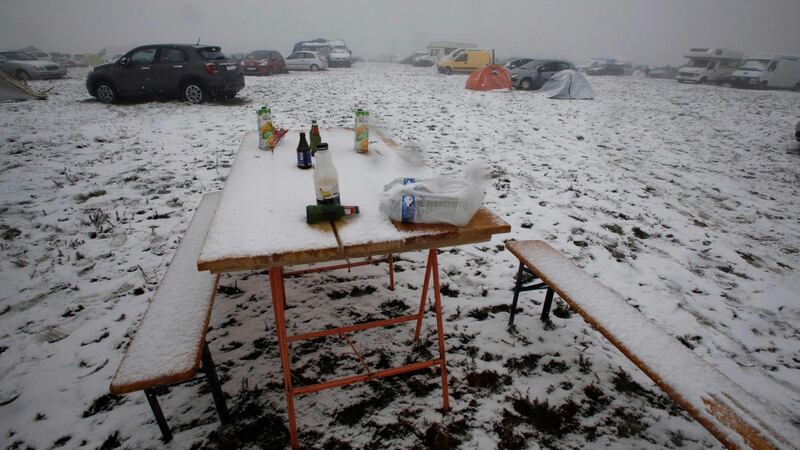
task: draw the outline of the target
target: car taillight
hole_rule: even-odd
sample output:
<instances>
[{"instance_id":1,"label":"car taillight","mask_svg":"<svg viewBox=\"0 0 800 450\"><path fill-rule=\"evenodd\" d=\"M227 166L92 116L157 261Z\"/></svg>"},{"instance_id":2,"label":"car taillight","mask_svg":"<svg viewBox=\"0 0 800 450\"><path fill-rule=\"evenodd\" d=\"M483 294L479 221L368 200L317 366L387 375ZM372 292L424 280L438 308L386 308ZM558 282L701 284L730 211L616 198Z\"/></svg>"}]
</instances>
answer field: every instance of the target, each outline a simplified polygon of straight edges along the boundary
<instances>
[{"instance_id":1,"label":"car taillight","mask_svg":"<svg viewBox=\"0 0 800 450\"><path fill-rule=\"evenodd\" d=\"M219 73L217 68L215 64L211 63L206 63L205 65L205 69L207 73L211 75L215 75Z\"/></svg>"}]
</instances>

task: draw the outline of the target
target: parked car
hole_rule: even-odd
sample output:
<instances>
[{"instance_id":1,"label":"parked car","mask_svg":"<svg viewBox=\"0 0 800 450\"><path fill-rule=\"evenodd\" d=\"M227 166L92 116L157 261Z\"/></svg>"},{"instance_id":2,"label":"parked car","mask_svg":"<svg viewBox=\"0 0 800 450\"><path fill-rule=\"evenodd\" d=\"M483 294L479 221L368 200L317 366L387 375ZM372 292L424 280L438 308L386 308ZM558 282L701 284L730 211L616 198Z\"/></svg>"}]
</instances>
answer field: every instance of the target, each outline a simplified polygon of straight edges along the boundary
<instances>
[{"instance_id":1,"label":"parked car","mask_svg":"<svg viewBox=\"0 0 800 450\"><path fill-rule=\"evenodd\" d=\"M288 70L306 70L315 71L327 69L328 65L327 59L320 52L310 51L298 51L293 53L286 58L286 66Z\"/></svg>"},{"instance_id":2,"label":"parked car","mask_svg":"<svg viewBox=\"0 0 800 450\"><path fill-rule=\"evenodd\" d=\"M492 51L481 49L459 49L443 58L437 65L437 69L439 73L450 74L456 72L467 73L471 73L476 70L492 63Z\"/></svg>"},{"instance_id":3,"label":"parked car","mask_svg":"<svg viewBox=\"0 0 800 450\"><path fill-rule=\"evenodd\" d=\"M0 52L0 69L11 76L24 81L30 80L62 78L66 75L66 69L51 61L42 61L38 60L33 56L24 52Z\"/></svg>"},{"instance_id":4,"label":"parked car","mask_svg":"<svg viewBox=\"0 0 800 450\"><path fill-rule=\"evenodd\" d=\"M574 70L574 65L569 62L561 60L534 60L510 71L512 86L518 89L527 90L537 90L557 72L564 70Z\"/></svg>"},{"instance_id":5,"label":"parked car","mask_svg":"<svg viewBox=\"0 0 800 450\"><path fill-rule=\"evenodd\" d=\"M406 57L398 61L398 63L403 64L413 64L414 60L422 56L426 56L428 53L425 51L417 51Z\"/></svg>"},{"instance_id":6,"label":"parked car","mask_svg":"<svg viewBox=\"0 0 800 450\"><path fill-rule=\"evenodd\" d=\"M774 88L780 88L800 90L800 57L787 55L764 55L766 56L748 57L742 64L731 76L731 83L738 87L753 87L761 89Z\"/></svg>"},{"instance_id":7,"label":"parked car","mask_svg":"<svg viewBox=\"0 0 800 450\"><path fill-rule=\"evenodd\" d=\"M72 55L63 53L55 52L51 52L52 61L55 62L61 66L66 67L71 67L74 65L72 59Z\"/></svg>"},{"instance_id":8,"label":"parked car","mask_svg":"<svg viewBox=\"0 0 800 450\"><path fill-rule=\"evenodd\" d=\"M519 57L515 58L512 58L504 62L503 65L507 70L511 70L524 65L534 60L534 58L524 57Z\"/></svg>"},{"instance_id":9,"label":"parked car","mask_svg":"<svg viewBox=\"0 0 800 450\"><path fill-rule=\"evenodd\" d=\"M42 51L37 51L31 54L38 60L47 61L52 61L54 62L53 56L50 52Z\"/></svg>"},{"instance_id":10,"label":"parked car","mask_svg":"<svg viewBox=\"0 0 800 450\"><path fill-rule=\"evenodd\" d=\"M278 51L272 50L258 50L251 52L242 59L240 64L245 75L270 75L287 72L286 64L282 56Z\"/></svg>"},{"instance_id":11,"label":"parked car","mask_svg":"<svg viewBox=\"0 0 800 450\"><path fill-rule=\"evenodd\" d=\"M662 66L651 69L646 72L646 76L649 78L666 79L674 79L677 75L678 69L674 67L668 65L666 66Z\"/></svg>"},{"instance_id":12,"label":"parked car","mask_svg":"<svg viewBox=\"0 0 800 450\"><path fill-rule=\"evenodd\" d=\"M625 74L625 69L623 65L617 64L607 64L597 67L591 67L586 70L586 75L601 76L620 76Z\"/></svg>"},{"instance_id":13,"label":"parked car","mask_svg":"<svg viewBox=\"0 0 800 450\"><path fill-rule=\"evenodd\" d=\"M106 103L112 103L121 99L163 96L179 96L192 103L201 103L211 97L232 97L245 86L243 73L238 65L227 58L218 46L182 44L143 45L131 50L114 63L97 66L87 75L86 86L89 94Z\"/></svg>"},{"instance_id":14,"label":"parked car","mask_svg":"<svg viewBox=\"0 0 800 450\"><path fill-rule=\"evenodd\" d=\"M437 64L437 57L426 54L418 57L413 60L412 65L418 67L431 67Z\"/></svg>"},{"instance_id":15,"label":"parked car","mask_svg":"<svg viewBox=\"0 0 800 450\"><path fill-rule=\"evenodd\" d=\"M74 66L79 67L85 67L89 65L89 55L81 54L74 54L72 58L72 59Z\"/></svg>"},{"instance_id":16,"label":"parked car","mask_svg":"<svg viewBox=\"0 0 800 450\"><path fill-rule=\"evenodd\" d=\"M352 58L352 53L346 45L344 41L340 39L330 40L328 42L331 48L328 57L330 67L351 67L353 61Z\"/></svg>"}]
</instances>

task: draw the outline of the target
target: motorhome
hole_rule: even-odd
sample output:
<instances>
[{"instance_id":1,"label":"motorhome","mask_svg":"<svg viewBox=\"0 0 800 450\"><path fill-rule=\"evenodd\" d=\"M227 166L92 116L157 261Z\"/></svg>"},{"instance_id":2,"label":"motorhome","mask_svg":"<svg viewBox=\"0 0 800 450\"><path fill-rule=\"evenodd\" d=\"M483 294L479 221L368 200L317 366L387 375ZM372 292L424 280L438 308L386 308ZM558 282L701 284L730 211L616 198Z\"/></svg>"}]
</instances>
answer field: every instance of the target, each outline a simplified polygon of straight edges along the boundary
<instances>
[{"instance_id":1,"label":"motorhome","mask_svg":"<svg viewBox=\"0 0 800 450\"><path fill-rule=\"evenodd\" d=\"M437 41L429 43L427 47L428 53L432 60L439 61L447 55L452 53L458 49L463 49L476 48L476 44L454 42L450 41Z\"/></svg>"},{"instance_id":2,"label":"motorhome","mask_svg":"<svg viewBox=\"0 0 800 450\"><path fill-rule=\"evenodd\" d=\"M741 52L718 48L693 48L684 53L684 57L689 59L688 63L679 69L676 79L680 82L692 82L700 84L707 83L716 83L720 84L730 82L732 74L738 67L742 58Z\"/></svg>"},{"instance_id":3,"label":"motorhome","mask_svg":"<svg viewBox=\"0 0 800 450\"><path fill-rule=\"evenodd\" d=\"M774 88L780 88L800 90L800 56L784 55L763 55L747 57L738 69L732 75L732 84L739 87L753 87L761 89Z\"/></svg>"}]
</instances>

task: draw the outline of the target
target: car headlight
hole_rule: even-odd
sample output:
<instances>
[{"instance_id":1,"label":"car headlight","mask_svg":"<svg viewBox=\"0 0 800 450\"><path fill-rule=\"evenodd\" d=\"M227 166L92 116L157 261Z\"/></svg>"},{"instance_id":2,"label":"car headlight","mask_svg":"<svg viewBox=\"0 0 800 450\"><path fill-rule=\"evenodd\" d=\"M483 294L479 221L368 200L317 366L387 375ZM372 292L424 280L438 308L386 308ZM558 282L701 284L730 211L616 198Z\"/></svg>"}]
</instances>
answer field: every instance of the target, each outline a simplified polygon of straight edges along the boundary
<instances>
[{"instance_id":1,"label":"car headlight","mask_svg":"<svg viewBox=\"0 0 800 450\"><path fill-rule=\"evenodd\" d=\"M518 77L518 75L516 74L514 74L509 77L513 80L516 80Z\"/></svg>"}]
</instances>

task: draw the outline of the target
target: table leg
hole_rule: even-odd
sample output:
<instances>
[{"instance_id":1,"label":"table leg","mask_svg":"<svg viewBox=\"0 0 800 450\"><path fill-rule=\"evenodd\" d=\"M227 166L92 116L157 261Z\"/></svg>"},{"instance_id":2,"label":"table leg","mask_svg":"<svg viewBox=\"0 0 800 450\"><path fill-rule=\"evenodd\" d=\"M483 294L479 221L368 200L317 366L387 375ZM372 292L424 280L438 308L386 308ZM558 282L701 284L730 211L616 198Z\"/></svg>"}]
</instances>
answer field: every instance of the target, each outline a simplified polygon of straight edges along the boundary
<instances>
[{"instance_id":1,"label":"table leg","mask_svg":"<svg viewBox=\"0 0 800 450\"><path fill-rule=\"evenodd\" d=\"M285 307L285 294L283 278L283 271L282 267L275 267L270 269L269 276L273 308L275 317L276 329L283 372L290 436L292 448L297 449L299 448L292 386L290 360L288 350L288 343L285 322L284 305Z\"/></svg>"},{"instance_id":2,"label":"table leg","mask_svg":"<svg viewBox=\"0 0 800 450\"><path fill-rule=\"evenodd\" d=\"M393 256L392 254L389 254L387 258L388 262L389 269L390 285L390 290L394 291L395 286L394 277Z\"/></svg>"},{"instance_id":3,"label":"table leg","mask_svg":"<svg viewBox=\"0 0 800 450\"><path fill-rule=\"evenodd\" d=\"M414 336L414 341L418 341L421 330L422 321L424 314L425 307L426 303L432 262L431 255L435 255L435 248L429 251L427 262L426 265L426 270L424 280L419 309L417 317L417 323Z\"/></svg>"},{"instance_id":4,"label":"table leg","mask_svg":"<svg viewBox=\"0 0 800 450\"><path fill-rule=\"evenodd\" d=\"M442 380L443 398L443 411L449 411L449 394L447 378L446 358L442 311L442 307L438 267L437 249L431 249L429 252L429 259L431 263L433 274L433 284L436 312L438 340L438 344L440 356L440 368Z\"/></svg>"}]
</instances>

